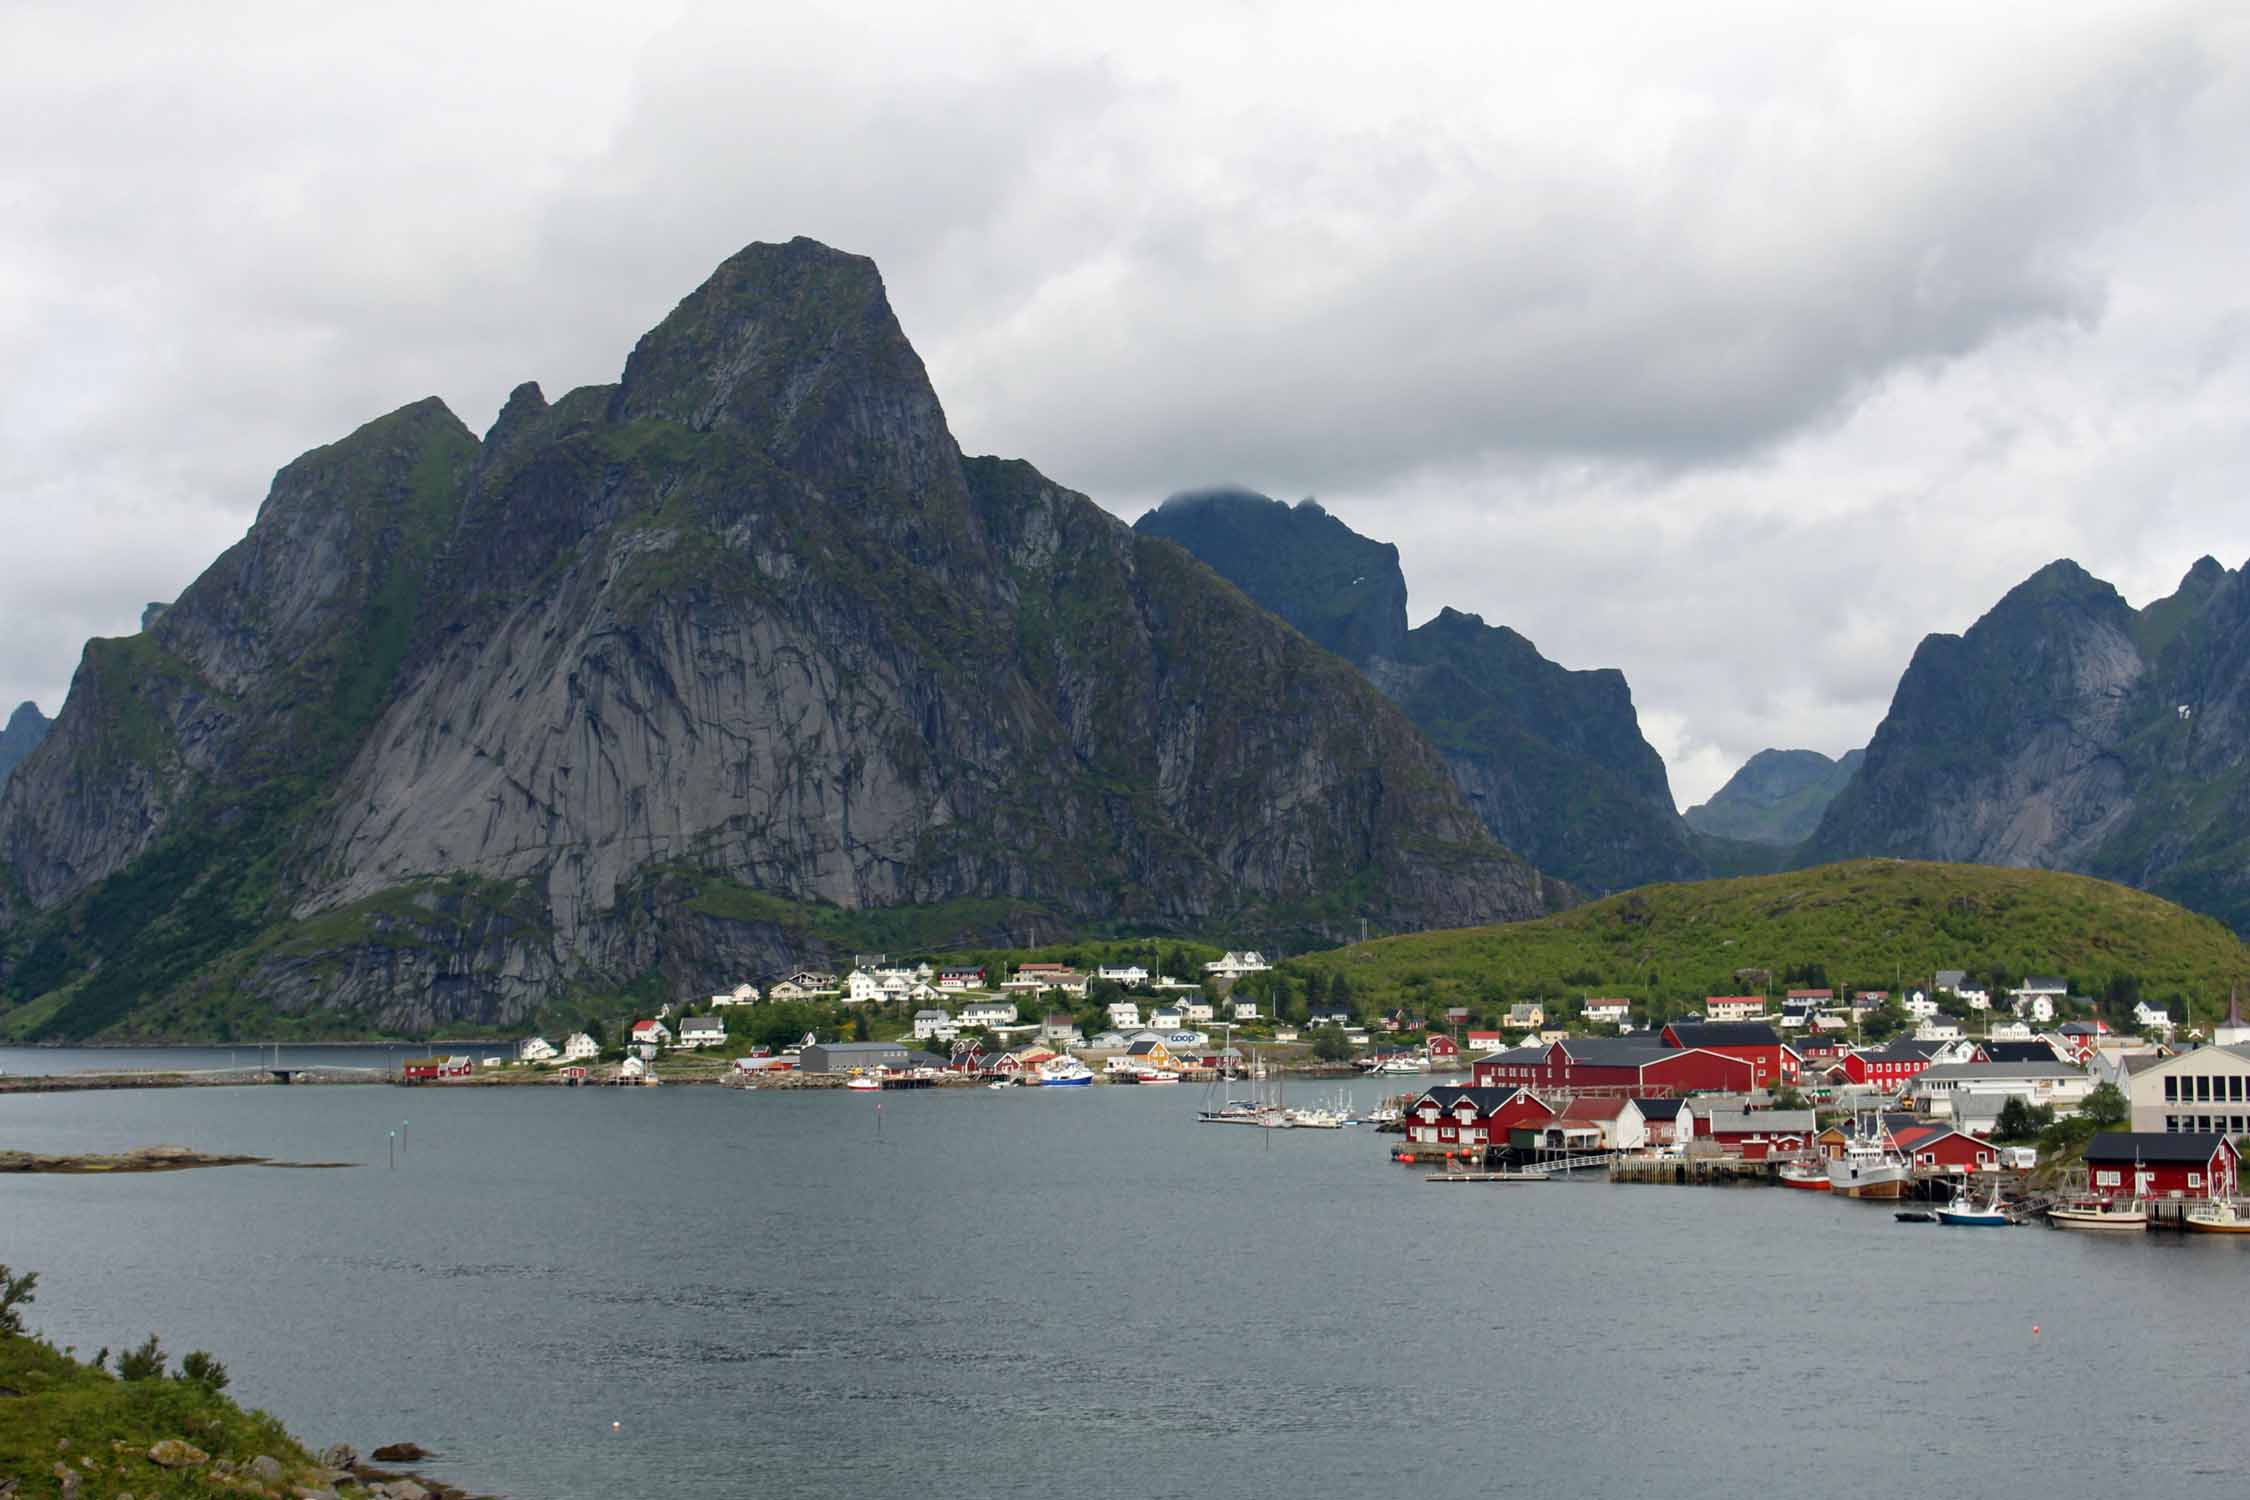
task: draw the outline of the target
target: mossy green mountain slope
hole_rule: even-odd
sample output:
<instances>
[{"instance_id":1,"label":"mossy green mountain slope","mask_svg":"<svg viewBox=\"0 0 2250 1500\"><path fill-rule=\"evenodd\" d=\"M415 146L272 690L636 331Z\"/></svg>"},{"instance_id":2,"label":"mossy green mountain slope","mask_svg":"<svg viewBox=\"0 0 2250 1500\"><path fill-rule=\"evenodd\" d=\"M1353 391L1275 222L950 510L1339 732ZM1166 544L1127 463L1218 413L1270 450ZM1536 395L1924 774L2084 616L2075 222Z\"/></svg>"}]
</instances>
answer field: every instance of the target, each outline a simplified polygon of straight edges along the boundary
<instances>
[{"instance_id":1,"label":"mossy green mountain slope","mask_svg":"<svg viewBox=\"0 0 2250 1500\"><path fill-rule=\"evenodd\" d=\"M0 1029L20 1035L208 1035L257 1025L339 1032L516 1025L589 988L677 998L832 957L852 913L929 912L892 928L1006 942L1017 929L1305 934L1362 916L1395 929L1549 910L1562 894L1484 830L1429 745L1368 682L1169 545L1140 536L1024 464L963 457L871 262L801 240L733 256L634 348L619 382L548 401L534 384L517 389L481 443L435 401L418 402L284 468L251 531L139 636L90 644L53 732L0 794Z\"/></svg>"},{"instance_id":2,"label":"mossy green mountain slope","mask_svg":"<svg viewBox=\"0 0 2250 1500\"><path fill-rule=\"evenodd\" d=\"M1875 859L1756 877L1653 886L1602 899L1554 916L1510 924L1391 937L1290 961L1299 974L1344 975L1362 1005L1621 996L1681 1009L1708 995L1744 992L1739 970L1768 970L1777 988L1791 975L1819 974L1822 984L1886 989L1923 982L1942 967L2001 973L2016 981L2031 973L2066 975L2083 994L2102 995L2114 975L2131 975L2147 998L2182 1001L2205 1023L2223 1014L2231 988L2250 980L2250 951L2222 923L2125 886L2061 872Z\"/></svg>"}]
</instances>

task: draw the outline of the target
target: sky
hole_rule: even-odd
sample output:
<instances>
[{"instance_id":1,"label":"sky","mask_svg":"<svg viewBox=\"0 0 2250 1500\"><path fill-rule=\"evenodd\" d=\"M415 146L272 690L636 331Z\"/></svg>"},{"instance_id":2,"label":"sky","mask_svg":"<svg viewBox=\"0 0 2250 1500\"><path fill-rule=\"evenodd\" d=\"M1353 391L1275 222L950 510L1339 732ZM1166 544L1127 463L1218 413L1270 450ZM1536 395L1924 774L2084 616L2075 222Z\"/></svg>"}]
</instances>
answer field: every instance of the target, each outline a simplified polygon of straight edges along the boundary
<instances>
[{"instance_id":1,"label":"sky","mask_svg":"<svg viewBox=\"0 0 2250 1500\"><path fill-rule=\"evenodd\" d=\"M1963 629L2037 567L2069 555L2139 604L2169 592L2197 556L2250 560L2250 176L2250 11L2223 5L1674 5L856 4L204 5L14 1L0 21L0 709L26 697L55 712L87 636L127 634L246 530L276 468L373 417L434 393L480 432L519 380L562 390L614 379L635 339L743 243L808 235L874 257L966 451L1022 457L1128 520L1176 490L1223 482L1320 501L1357 530L1399 544L1416 622L1449 605L1517 628L1567 667L1621 667L1682 805L1703 800L1758 748L1865 744L1922 635Z\"/></svg>"}]
</instances>

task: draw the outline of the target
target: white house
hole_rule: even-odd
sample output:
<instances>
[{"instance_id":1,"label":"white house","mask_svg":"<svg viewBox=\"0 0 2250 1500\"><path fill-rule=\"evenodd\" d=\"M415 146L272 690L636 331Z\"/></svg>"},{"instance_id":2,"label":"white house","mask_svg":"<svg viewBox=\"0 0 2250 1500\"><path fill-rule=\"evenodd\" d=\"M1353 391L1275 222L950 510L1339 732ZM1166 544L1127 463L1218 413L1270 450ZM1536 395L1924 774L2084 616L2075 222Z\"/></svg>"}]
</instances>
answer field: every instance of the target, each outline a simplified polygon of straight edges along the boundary
<instances>
[{"instance_id":1,"label":"white house","mask_svg":"<svg viewBox=\"0 0 2250 1500\"><path fill-rule=\"evenodd\" d=\"M1258 1008L1256 1002L1251 1000L1239 1000L1231 1002L1231 1017L1236 1022L1255 1022L1258 1018Z\"/></svg>"},{"instance_id":2,"label":"white house","mask_svg":"<svg viewBox=\"0 0 2250 1500\"><path fill-rule=\"evenodd\" d=\"M2246 1021L2240 1010L2238 994L2230 993L2230 1004L2228 1014L2212 1031L2212 1040L2215 1044L2223 1046L2250 1044L2250 1021Z\"/></svg>"},{"instance_id":3,"label":"white house","mask_svg":"<svg viewBox=\"0 0 2250 1500\"><path fill-rule=\"evenodd\" d=\"M1136 1030L1142 1025L1138 1003L1131 1001L1115 1001L1107 1006L1108 1018L1111 1026L1123 1031Z\"/></svg>"},{"instance_id":4,"label":"white house","mask_svg":"<svg viewBox=\"0 0 2250 1500\"><path fill-rule=\"evenodd\" d=\"M558 1055L557 1050L543 1037L535 1036L521 1043L518 1050L518 1060L524 1062L542 1062L555 1059Z\"/></svg>"},{"instance_id":5,"label":"white house","mask_svg":"<svg viewBox=\"0 0 2250 1500\"><path fill-rule=\"evenodd\" d=\"M2136 1004L2135 1015L2137 1024L2145 1030L2171 1032L2176 1024L2168 1009L2154 1006L2144 1001Z\"/></svg>"},{"instance_id":6,"label":"white house","mask_svg":"<svg viewBox=\"0 0 2250 1500\"><path fill-rule=\"evenodd\" d=\"M727 992L710 996L708 1003L713 1010L723 1009L730 1006L756 1004L760 997L757 987L743 982Z\"/></svg>"},{"instance_id":7,"label":"white house","mask_svg":"<svg viewBox=\"0 0 2250 1500\"><path fill-rule=\"evenodd\" d=\"M1271 966L1260 953L1254 950L1239 952L1229 951L1220 959L1205 963L1204 968L1206 973L1219 978L1237 979L1247 974L1269 971Z\"/></svg>"},{"instance_id":8,"label":"white house","mask_svg":"<svg viewBox=\"0 0 2250 1500\"><path fill-rule=\"evenodd\" d=\"M942 1009L923 1009L916 1012L913 1022L913 1035L917 1041L940 1040L949 1040L958 1033L959 1027L950 1014Z\"/></svg>"},{"instance_id":9,"label":"white house","mask_svg":"<svg viewBox=\"0 0 2250 1500\"><path fill-rule=\"evenodd\" d=\"M630 1031L630 1040L639 1044L661 1046L670 1046L674 1040L672 1032L658 1020L640 1020L635 1022Z\"/></svg>"},{"instance_id":10,"label":"white house","mask_svg":"<svg viewBox=\"0 0 2250 1500\"><path fill-rule=\"evenodd\" d=\"M827 971L804 970L788 975L788 982L794 984L802 994L832 993L838 989L838 981L835 975Z\"/></svg>"},{"instance_id":11,"label":"white house","mask_svg":"<svg viewBox=\"0 0 2250 1500\"><path fill-rule=\"evenodd\" d=\"M849 1004L880 1004L887 998L881 978L871 971L864 969L854 969L845 977L842 1001Z\"/></svg>"},{"instance_id":12,"label":"white house","mask_svg":"<svg viewBox=\"0 0 2250 1500\"><path fill-rule=\"evenodd\" d=\"M1919 1022L1930 1019L1938 1014L1940 1007L1937 1000L1924 992L1916 991L1905 997L1903 1008L1908 1017Z\"/></svg>"},{"instance_id":13,"label":"white house","mask_svg":"<svg viewBox=\"0 0 2250 1500\"><path fill-rule=\"evenodd\" d=\"M621 1080L635 1082L645 1082L654 1075L648 1063L641 1056L629 1055L621 1062L617 1075Z\"/></svg>"},{"instance_id":14,"label":"white house","mask_svg":"<svg viewBox=\"0 0 2250 1500\"><path fill-rule=\"evenodd\" d=\"M2023 985L2010 991L2011 1007L2018 1017L2041 1023L2054 1020L2057 1004L2068 995L2068 981L2059 977L2027 976Z\"/></svg>"},{"instance_id":15,"label":"white house","mask_svg":"<svg viewBox=\"0 0 2250 1500\"><path fill-rule=\"evenodd\" d=\"M1914 1033L1914 1040L1950 1042L1961 1040L1964 1034L1960 1018L1937 1012L1919 1022Z\"/></svg>"},{"instance_id":16,"label":"white house","mask_svg":"<svg viewBox=\"0 0 2250 1500\"><path fill-rule=\"evenodd\" d=\"M1998 1021L1990 1025L1986 1039L1994 1041L2031 1040L2035 1034L2029 1025L2019 1020Z\"/></svg>"},{"instance_id":17,"label":"white house","mask_svg":"<svg viewBox=\"0 0 2250 1500\"><path fill-rule=\"evenodd\" d=\"M1067 1047L1082 1045L1085 1040L1070 1012L1057 1012L1047 1015L1040 1029L1040 1039L1052 1045Z\"/></svg>"},{"instance_id":18,"label":"white house","mask_svg":"<svg viewBox=\"0 0 2250 1500\"><path fill-rule=\"evenodd\" d=\"M1150 1014L1146 1023L1149 1028L1164 1032L1180 1029L1185 1025L1187 1018L1182 1009L1176 1006L1166 1005L1155 1008Z\"/></svg>"},{"instance_id":19,"label":"white house","mask_svg":"<svg viewBox=\"0 0 2250 1500\"><path fill-rule=\"evenodd\" d=\"M1621 998L1589 998L1584 1002L1583 1011L1584 1018L1590 1023L1615 1024L1627 1021L1630 1015L1630 1002Z\"/></svg>"},{"instance_id":20,"label":"white house","mask_svg":"<svg viewBox=\"0 0 2250 1500\"><path fill-rule=\"evenodd\" d=\"M1151 973L1145 968L1137 964L1117 966L1103 965L1097 967L1096 977L1116 983L1125 988L1137 988L1148 983Z\"/></svg>"},{"instance_id":21,"label":"white house","mask_svg":"<svg viewBox=\"0 0 2250 1500\"><path fill-rule=\"evenodd\" d=\"M2059 1062L1988 1063L1952 1062L1930 1065L1908 1083L1907 1093L1935 1118L1994 1118L2009 1097L2022 1098L2027 1104L2050 1106L2065 1114L2072 1112L2094 1087L2094 1080L2084 1071Z\"/></svg>"},{"instance_id":22,"label":"white house","mask_svg":"<svg viewBox=\"0 0 2250 1500\"><path fill-rule=\"evenodd\" d=\"M684 1048L696 1048L704 1046L723 1045L727 1039L723 1021L716 1016L683 1017L679 1034L679 1044Z\"/></svg>"},{"instance_id":23,"label":"white house","mask_svg":"<svg viewBox=\"0 0 2250 1500\"><path fill-rule=\"evenodd\" d=\"M1010 1000L980 1000L964 1005L960 1013L960 1022L965 1027L986 1027L1010 1025L1016 1022L1018 1013L1015 1003Z\"/></svg>"},{"instance_id":24,"label":"white house","mask_svg":"<svg viewBox=\"0 0 2250 1500\"><path fill-rule=\"evenodd\" d=\"M1181 1005L1181 1013L1186 1023L1211 1023L1215 1018L1214 1006L1206 1000L1190 1000Z\"/></svg>"},{"instance_id":25,"label":"white house","mask_svg":"<svg viewBox=\"0 0 2250 1500\"><path fill-rule=\"evenodd\" d=\"M1767 1014L1766 999L1762 996L1708 996L1705 1010L1708 1021L1725 1022L1761 1019Z\"/></svg>"},{"instance_id":26,"label":"white house","mask_svg":"<svg viewBox=\"0 0 2250 1500\"><path fill-rule=\"evenodd\" d=\"M588 1061L598 1057L600 1048L589 1033L577 1032L567 1038L561 1053L561 1059L567 1063Z\"/></svg>"},{"instance_id":27,"label":"white house","mask_svg":"<svg viewBox=\"0 0 2250 1500\"><path fill-rule=\"evenodd\" d=\"M1274 1037L1277 1042L1296 1042L1299 1038L1299 1033L1296 1028L1288 1026L1276 1027Z\"/></svg>"}]
</instances>

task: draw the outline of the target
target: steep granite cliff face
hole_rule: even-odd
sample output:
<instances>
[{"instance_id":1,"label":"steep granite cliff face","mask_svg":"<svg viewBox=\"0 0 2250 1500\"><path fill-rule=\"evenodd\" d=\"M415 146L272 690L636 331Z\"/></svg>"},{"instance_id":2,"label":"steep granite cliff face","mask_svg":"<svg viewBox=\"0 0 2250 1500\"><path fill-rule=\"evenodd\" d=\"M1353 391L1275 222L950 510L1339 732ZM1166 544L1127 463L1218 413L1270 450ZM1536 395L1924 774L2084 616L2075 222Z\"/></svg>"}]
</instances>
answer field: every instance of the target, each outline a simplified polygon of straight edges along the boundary
<instances>
[{"instance_id":1,"label":"steep granite cliff face","mask_svg":"<svg viewBox=\"0 0 2250 1500\"><path fill-rule=\"evenodd\" d=\"M1441 751L1456 780L1496 838L1557 878L1593 894L1705 873L1671 798L1663 761L1641 735L1628 684L1616 670L1570 671L1546 659L1521 634L1449 608L1411 632L1405 628L1406 590L1395 546L1362 537L1308 501L1291 507L1241 489L1189 491L1140 518L1135 530L1172 539L1315 641L1360 666Z\"/></svg>"},{"instance_id":2,"label":"steep granite cliff face","mask_svg":"<svg viewBox=\"0 0 2250 1500\"><path fill-rule=\"evenodd\" d=\"M0 727L0 785L4 785L12 770L45 739L51 724L34 703L27 701L16 708L4 727Z\"/></svg>"},{"instance_id":3,"label":"steep granite cliff face","mask_svg":"<svg viewBox=\"0 0 2250 1500\"><path fill-rule=\"evenodd\" d=\"M2250 581L2207 558L2198 562L2173 595L2134 612L2112 588L2066 560L2035 573L1962 636L1931 635L1919 647L1856 778L1834 802L1801 857L1806 863L1858 854L1884 854L2070 869L2137 885L2245 929L2250 922L2250 635Z\"/></svg>"},{"instance_id":4,"label":"steep granite cliff face","mask_svg":"<svg viewBox=\"0 0 2250 1500\"><path fill-rule=\"evenodd\" d=\"M0 797L0 848L23 898L9 941L9 991L37 1028L68 1034L152 1024L195 1027L243 1008L335 1012L390 1026L518 1021L578 989L636 985L675 995L822 956L858 915L929 937L1006 935L1024 925L1278 933L1361 915L1395 928L1533 915L1562 894L1489 837L1413 727L1359 676L1190 562L1018 463L962 457L871 262L799 240L736 255L634 349L620 382L548 402L535 385L518 388L481 444L433 400L410 407L284 469L252 532L137 638L91 643L49 748Z\"/></svg>"},{"instance_id":5,"label":"steep granite cliff face","mask_svg":"<svg viewBox=\"0 0 2250 1500\"><path fill-rule=\"evenodd\" d=\"M1769 749L1758 752L1708 801L1686 811L1683 818L1698 834L1780 848L1794 847L1812 835L1829 805L1854 776L1866 752L1857 749L1834 761L1817 751Z\"/></svg>"}]
</instances>

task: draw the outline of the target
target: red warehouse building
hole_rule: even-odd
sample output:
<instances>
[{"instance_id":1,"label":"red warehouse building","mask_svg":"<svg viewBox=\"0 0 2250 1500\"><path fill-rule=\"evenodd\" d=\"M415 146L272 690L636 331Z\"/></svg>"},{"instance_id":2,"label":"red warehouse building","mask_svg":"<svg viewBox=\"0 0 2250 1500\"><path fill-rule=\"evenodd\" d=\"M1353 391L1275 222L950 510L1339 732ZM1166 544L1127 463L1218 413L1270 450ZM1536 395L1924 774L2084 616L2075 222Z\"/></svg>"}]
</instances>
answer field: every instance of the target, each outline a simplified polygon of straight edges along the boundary
<instances>
[{"instance_id":1,"label":"red warehouse building","mask_svg":"<svg viewBox=\"0 0 2250 1500\"><path fill-rule=\"evenodd\" d=\"M1930 1125L1892 1132L1892 1141L1914 1166L1961 1172L1996 1170L1999 1160L1999 1147L1946 1126Z\"/></svg>"},{"instance_id":2,"label":"red warehouse building","mask_svg":"<svg viewBox=\"0 0 2250 1500\"><path fill-rule=\"evenodd\" d=\"M1762 1022L1679 1022L1669 1023L1660 1034L1665 1045L1685 1050L1698 1049L1747 1060L1754 1065L1753 1088L1794 1086L1800 1079L1802 1057L1779 1037L1769 1024Z\"/></svg>"},{"instance_id":3,"label":"red warehouse building","mask_svg":"<svg viewBox=\"0 0 2250 1500\"><path fill-rule=\"evenodd\" d=\"M2095 1192L2147 1198L2233 1198L2239 1179L2240 1152L2223 1133L2102 1132L2095 1134L2084 1152L2090 1183Z\"/></svg>"},{"instance_id":4,"label":"red warehouse building","mask_svg":"<svg viewBox=\"0 0 2250 1500\"><path fill-rule=\"evenodd\" d=\"M1702 1049L1680 1049L1639 1040L1571 1037L1539 1047L1521 1048L1477 1060L1472 1077L1478 1087L1514 1087L1581 1092L1603 1090L1629 1096L1669 1097L1707 1091L1746 1091L1755 1087L1755 1064L1748 1060Z\"/></svg>"}]
</instances>

